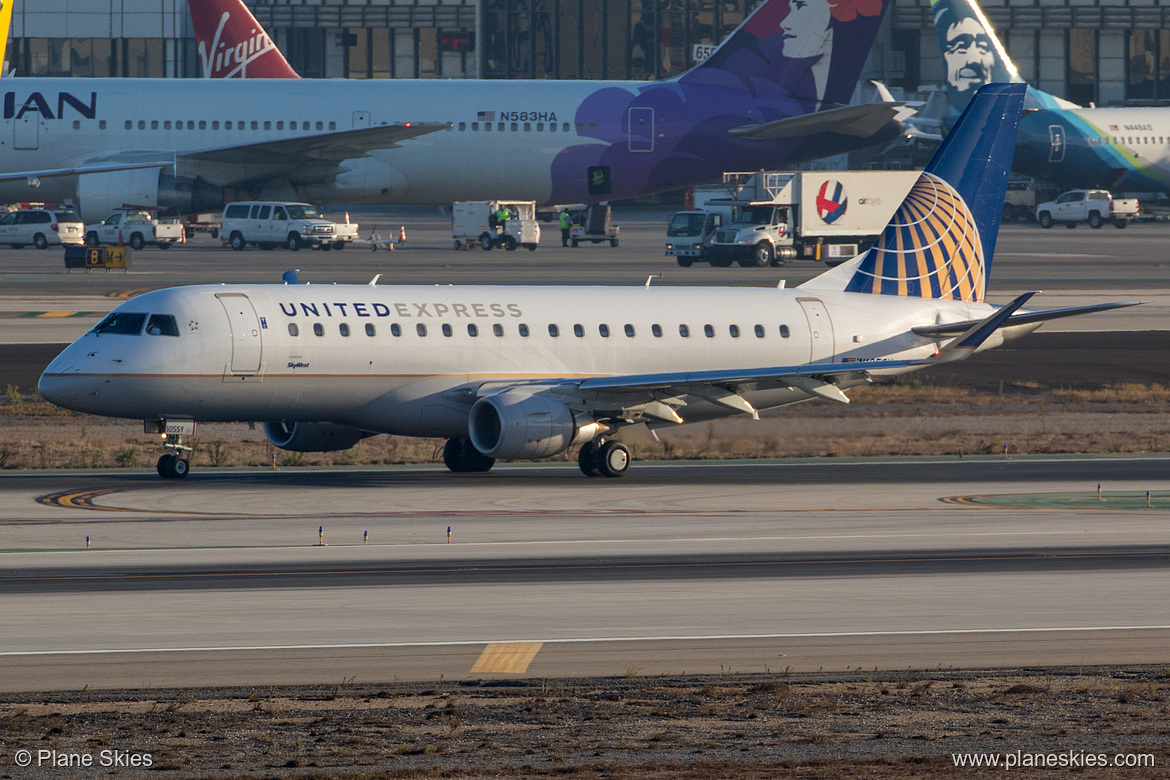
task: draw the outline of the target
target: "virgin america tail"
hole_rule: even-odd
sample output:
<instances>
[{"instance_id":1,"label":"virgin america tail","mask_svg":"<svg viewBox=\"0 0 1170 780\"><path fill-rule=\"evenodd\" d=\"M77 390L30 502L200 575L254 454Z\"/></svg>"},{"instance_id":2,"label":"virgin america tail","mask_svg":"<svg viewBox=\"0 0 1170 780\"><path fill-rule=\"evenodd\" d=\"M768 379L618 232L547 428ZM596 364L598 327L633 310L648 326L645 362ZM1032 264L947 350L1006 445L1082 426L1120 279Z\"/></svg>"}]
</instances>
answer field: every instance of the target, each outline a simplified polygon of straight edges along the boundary
<instances>
[{"instance_id":1,"label":"virgin america tail","mask_svg":"<svg viewBox=\"0 0 1170 780\"><path fill-rule=\"evenodd\" d=\"M203 75L208 78L299 78L270 37L241 0L188 0L189 10L197 40Z\"/></svg>"}]
</instances>

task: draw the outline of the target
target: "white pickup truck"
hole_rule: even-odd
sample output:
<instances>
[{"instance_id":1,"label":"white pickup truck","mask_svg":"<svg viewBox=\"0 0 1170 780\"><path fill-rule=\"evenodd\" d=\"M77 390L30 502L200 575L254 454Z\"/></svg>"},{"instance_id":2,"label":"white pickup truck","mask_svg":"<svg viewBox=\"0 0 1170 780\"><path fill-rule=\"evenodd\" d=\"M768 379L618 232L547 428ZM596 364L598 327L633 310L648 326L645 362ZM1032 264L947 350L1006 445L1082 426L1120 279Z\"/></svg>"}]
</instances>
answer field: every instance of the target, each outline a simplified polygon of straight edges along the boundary
<instances>
[{"instance_id":1,"label":"white pickup truck","mask_svg":"<svg viewBox=\"0 0 1170 780\"><path fill-rule=\"evenodd\" d=\"M1137 199L1113 199L1109 191L1103 190L1071 190L1060 195L1053 201L1039 204L1036 208L1036 218L1042 228L1050 228L1056 223L1063 223L1069 228L1074 228L1079 222L1088 222L1091 228L1098 229L1107 222L1111 222L1120 230L1139 216L1139 204Z\"/></svg>"},{"instance_id":2,"label":"white pickup truck","mask_svg":"<svg viewBox=\"0 0 1170 780\"><path fill-rule=\"evenodd\" d=\"M157 245L161 249L169 249L171 245L183 239L183 227L180 223L160 222L147 211L116 211L99 223L85 226L85 245L95 247L105 244L120 244L129 245L133 250L138 250L149 244Z\"/></svg>"}]
</instances>

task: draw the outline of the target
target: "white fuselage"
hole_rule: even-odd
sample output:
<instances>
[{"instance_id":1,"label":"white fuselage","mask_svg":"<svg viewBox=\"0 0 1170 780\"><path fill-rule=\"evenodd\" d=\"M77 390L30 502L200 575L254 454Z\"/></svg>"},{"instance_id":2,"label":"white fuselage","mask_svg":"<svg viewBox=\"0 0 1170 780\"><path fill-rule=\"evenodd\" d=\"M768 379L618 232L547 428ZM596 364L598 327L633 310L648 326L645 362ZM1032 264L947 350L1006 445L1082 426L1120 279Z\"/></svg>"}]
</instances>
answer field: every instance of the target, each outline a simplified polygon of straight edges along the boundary
<instances>
[{"instance_id":1,"label":"white fuselage","mask_svg":"<svg viewBox=\"0 0 1170 780\"><path fill-rule=\"evenodd\" d=\"M227 197L300 199L318 202L446 204L458 200L495 199L574 202L610 200L717 179L722 171L738 169L755 155L761 165L783 163L799 139L743 143L726 134L730 127L764 120L758 102L744 89L742 101L727 86L694 86L687 93L694 106L676 100L660 108L629 107L642 90L673 91L667 82L238 79L232 80L90 79L21 78L8 80L1 90L0 171L8 173L55 170L139 160L178 160L172 175L211 188L225 188ZM399 145L315 163L281 154L239 152L240 147L362 128L404 123L451 124L449 128L402 141ZM85 209L85 189L75 176L43 177L34 189L23 179L0 183L0 202L80 198ZM148 177L158 169L111 180L129 198L147 197ZM707 102L707 95L738 110L702 124L695 106ZM613 173L608 192L591 194L589 165L603 164ZM227 149L238 152L227 162L182 156ZM707 149L707 154L695 156L690 147Z\"/></svg>"},{"instance_id":2,"label":"white fuselage","mask_svg":"<svg viewBox=\"0 0 1170 780\"><path fill-rule=\"evenodd\" d=\"M174 316L179 336L88 333L65 350L47 369L39 390L50 401L78 411L126 418L216 421L329 421L374 432L426 436L466 436L469 405L486 387L550 387L589 377L783 366L855 360L903 360L929 357L941 342L913 334L909 328L982 318L995 309L987 304L849 293L757 288L551 287L310 285L220 286L174 288L141 295L115 311ZM776 407L812 397L792 387L772 387L742 392L757 409ZM688 422L729 414L728 410L691 397L680 415ZM1030 330L1033 326L998 332L983 349Z\"/></svg>"}]
</instances>

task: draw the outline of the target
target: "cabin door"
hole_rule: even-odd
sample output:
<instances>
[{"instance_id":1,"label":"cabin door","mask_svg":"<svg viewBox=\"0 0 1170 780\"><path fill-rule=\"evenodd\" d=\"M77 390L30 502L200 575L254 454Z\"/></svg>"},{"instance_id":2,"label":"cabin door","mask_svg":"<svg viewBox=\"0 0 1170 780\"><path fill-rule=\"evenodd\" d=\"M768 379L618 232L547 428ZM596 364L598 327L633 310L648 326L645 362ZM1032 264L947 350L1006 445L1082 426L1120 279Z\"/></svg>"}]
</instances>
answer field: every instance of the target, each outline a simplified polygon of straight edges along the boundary
<instances>
[{"instance_id":1,"label":"cabin door","mask_svg":"<svg viewBox=\"0 0 1170 780\"><path fill-rule=\"evenodd\" d=\"M1050 143L1050 153L1049 162L1061 162L1064 160L1066 148L1066 139L1065 128L1060 125L1049 125Z\"/></svg>"},{"instance_id":2,"label":"cabin door","mask_svg":"<svg viewBox=\"0 0 1170 780\"><path fill-rule=\"evenodd\" d=\"M225 293L216 295L225 310L230 324L232 340L232 353L230 371L233 375L257 374L261 367L261 324L254 308L247 296L243 294Z\"/></svg>"},{"instance_id":3,"label":"cabin door","mask_svg":"<svg viewBox=\"0 0 1170 780\"><path fill-rule=\"evenodd\" d=\"M810 298L799 298L798 302L803 310L808 323L810 335L810 362L817 362L832 358L835 353L833 326L823 302L818 299Z\"/></svg>"},{"instance_id":4,"label":"cabin door","mask_svg":"<svg viewBox=\"0 0 1170 780\"><path fill-rule=\"evenodd\" d=\"M39 128L41 115L37 112L31 111L14 120L14 149L19 150L35 150L39 148Z\"/></svg>"},{"instance_id":5,"label":"cabin door","mask_svg":"<svg viewBox=\"0 0 1170 780\"><path fill-rule=\"evenodd\" d=\"M631 107L628 112L629 127L628 132L628 148L630 152L654 152L654 112L652 108L646 107Z\"/></svg>"}]
</instances>

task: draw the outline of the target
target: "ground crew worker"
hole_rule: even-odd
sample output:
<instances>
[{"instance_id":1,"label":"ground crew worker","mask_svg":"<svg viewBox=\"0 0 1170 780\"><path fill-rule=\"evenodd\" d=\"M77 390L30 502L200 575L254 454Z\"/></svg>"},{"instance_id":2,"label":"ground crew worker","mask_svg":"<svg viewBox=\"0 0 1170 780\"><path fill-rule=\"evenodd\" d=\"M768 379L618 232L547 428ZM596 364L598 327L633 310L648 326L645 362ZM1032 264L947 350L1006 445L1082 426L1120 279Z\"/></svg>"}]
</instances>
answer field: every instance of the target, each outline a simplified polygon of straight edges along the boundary
<instances>
[{"instance_id":1,"label":"ground crew worker","mask_svg":"<svg viewBox=\"0 0 1170 780\"><path fill-rule=\"evenodd\" d=\"M570 233L572 225L572 219L567 209L562 209L559 216L559 226L561 230L563 247L569 247Z\"/></svg>"},{"instance_id":2,"label":"ground crew worker","mask_svg":"<svg viewBox=\"0 0 1170 780\"><path fill-rule=\"evenodd\" d=\"M501 205L495 213L496 224L502 231L506 223L510 217L509 209L505 206Z\"/></svg>"}]
</instances>

